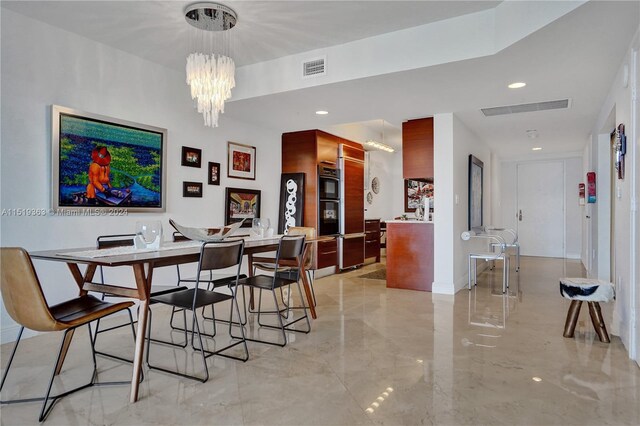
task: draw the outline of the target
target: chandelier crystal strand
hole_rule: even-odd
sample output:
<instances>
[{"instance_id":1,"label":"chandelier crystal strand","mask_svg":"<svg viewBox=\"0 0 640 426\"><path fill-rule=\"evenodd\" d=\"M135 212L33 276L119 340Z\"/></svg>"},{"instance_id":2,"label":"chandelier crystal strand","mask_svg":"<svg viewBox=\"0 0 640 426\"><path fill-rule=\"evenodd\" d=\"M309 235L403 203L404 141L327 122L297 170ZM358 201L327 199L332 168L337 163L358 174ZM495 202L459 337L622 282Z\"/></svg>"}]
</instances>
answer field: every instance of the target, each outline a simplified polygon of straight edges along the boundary
<instances>
[{"instance_id":1,"label":"chandelier crystal strand","mask_svg":"<svg viewBox=\"0 0 640 426\"><path fill-rule=\"evenodd\" d=\"M211 4L199 4L187 9L186 17L188 22L197 28L193 41L200 46L193 49L194 53L188 54L186 68L186 82L190 87L192 99L196 102L197 111L203 115L205 126L218 127L219 114L224 113L224 104L231 96L231 91L235 86L235 63L229 55L230 43L230 38L227 30L234 26L237 18L234 12L222 5L210 3ZM194 16L193 11L197 12Z\"/></svg>"}]
</instances>

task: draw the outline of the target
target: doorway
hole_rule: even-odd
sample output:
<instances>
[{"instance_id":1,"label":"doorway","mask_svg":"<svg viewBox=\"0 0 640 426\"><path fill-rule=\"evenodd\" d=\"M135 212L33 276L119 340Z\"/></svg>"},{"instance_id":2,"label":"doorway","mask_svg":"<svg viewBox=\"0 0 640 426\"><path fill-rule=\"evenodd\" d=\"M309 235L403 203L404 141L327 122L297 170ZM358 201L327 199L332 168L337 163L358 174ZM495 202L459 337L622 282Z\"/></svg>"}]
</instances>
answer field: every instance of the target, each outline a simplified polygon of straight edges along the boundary
<instances>
[{"instance_id":1,"label":"doorway","mask_svg":"<svg viewBox=\"0 0 640 426\"><path fill-rule=\"evenodd\" d=\"M565 257L565 173L563 161L521 163L517 165L517 185L516 220L518 236L522 255L546 257Z\"/></svg>"}]
</instances>

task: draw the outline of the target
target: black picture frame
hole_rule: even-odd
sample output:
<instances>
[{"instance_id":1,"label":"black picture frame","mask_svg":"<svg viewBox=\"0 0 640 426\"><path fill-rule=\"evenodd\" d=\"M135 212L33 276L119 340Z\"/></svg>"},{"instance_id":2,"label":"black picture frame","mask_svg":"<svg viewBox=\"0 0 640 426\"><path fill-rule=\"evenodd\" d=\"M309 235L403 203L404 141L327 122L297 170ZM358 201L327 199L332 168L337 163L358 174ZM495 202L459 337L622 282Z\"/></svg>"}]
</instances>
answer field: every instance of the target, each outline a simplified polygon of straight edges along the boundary
<instances>
[{"instance_id":1,"label":"black picture frame","mask_svg":"<svg viewBox=\"0 0 640 426\"><path fill-rule=\"evenodd\" d=\"M220 163L214 162L209 162L208 165L208 184L211 185L220 185Z\"/></svg>"},{"instance_id":2,"label":"black picture frame","mask_svg":"<svg viewBox=\"0 0 640 426\"><path fill-rule=\"evenodd\" d=\"M197 182L183 181L183 197L190 198L203 198L203 186L202 182Z\"/></svg>"},{"instance_id":3,"label":"black picture frame","mask_svg":"<svg viewBox=\"0 0 640 426\"><path fill-rule=\"evenodd\" d=\"M285 234L290 227L298 227L303 226L304 217L305 173L281 173L280 196L278 222L278 234Z\"/></svg>"},{"instance_id":4,"label":"black picture frame","mask_svg":"<svg viewBox=\"0 0 640 426\"><path fill-rule=\"evenodd\" d=\"M201 149L184 146L182 147L181 164L183 166L198 168L201 168L202 156L202 151Z\"/></svg>"},{"instance_id":5,"label":"black picture frame","mask_svg":"<svg viewBox=\"0 0 640 426\"><path fill-rule=\"evenodd\" d=\"M240 221L247 218L242 225L243 228L249 228L253 225L251 219L260 217L261 198L261 191L249 189L227 187L225 190L225 225L229 225Z\"/></svg>"},{"instance_id":6,"label":"black picture frame","mask_svg":"<svg viewBox=\"0 0 640 426\"><path fill-rule=\"evenodd\" d=\"M483 225L483 168L484 166L483 162L476 157L470 154L469 156L468 177L468 230L478 231L482 229Z\"/></svg>"}]
</instances>

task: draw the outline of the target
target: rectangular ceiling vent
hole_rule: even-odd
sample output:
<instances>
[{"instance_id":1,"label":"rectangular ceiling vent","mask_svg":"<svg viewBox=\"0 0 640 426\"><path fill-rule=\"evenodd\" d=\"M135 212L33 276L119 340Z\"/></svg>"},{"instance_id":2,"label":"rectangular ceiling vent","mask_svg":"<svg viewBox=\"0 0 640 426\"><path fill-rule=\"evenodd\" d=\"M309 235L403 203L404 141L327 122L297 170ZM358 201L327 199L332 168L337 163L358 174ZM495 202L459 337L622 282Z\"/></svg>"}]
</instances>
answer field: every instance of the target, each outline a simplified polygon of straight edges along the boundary
<instances>
[{"instance_id":1,"label":"rectangular ceiling vent","mask_svg":"<svg viewBox=\"0 0 640 426\"><path fill-rule=\"evenodd\" d=\"M499 107L483 108L481 110L486 117L518 113L539 111L559 109L565 109L570 107L570 99L563 99L561 100L547 101L535 103L512 105Z\"/></svg>"},{"instance_id":2,"label":"rectangular ceiling vent","mask_svg":"<svg viewBox=\"0 0 640 426\"><path fill-rule=\"evenodd\" d=\"M326 75L326 57L322 57L316 58L303 62L303 78L318 77L316 76Z\"/></svg>"}]
</instances>

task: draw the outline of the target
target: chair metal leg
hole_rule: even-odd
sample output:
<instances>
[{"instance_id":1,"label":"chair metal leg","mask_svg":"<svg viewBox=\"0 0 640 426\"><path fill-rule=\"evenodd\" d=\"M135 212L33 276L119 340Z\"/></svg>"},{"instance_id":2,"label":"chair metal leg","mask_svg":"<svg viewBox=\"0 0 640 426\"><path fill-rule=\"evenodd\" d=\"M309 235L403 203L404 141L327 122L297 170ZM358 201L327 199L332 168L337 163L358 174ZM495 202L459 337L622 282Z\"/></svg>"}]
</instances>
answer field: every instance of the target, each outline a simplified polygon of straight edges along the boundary
<instances>
[{"instance_id":1,"label":"chair metal leg","mask_svg":"<svg viewBox=\"0 0 640 426\"><path fill-rule=\"evenodd\" d=\"M520 268L520 246L517 242L515 246L516 250L516 272L519 272Z\"/></svg>"},{"instance_id":2,"label":"chair metal leg","mask_svg":"<svg viewBox=\"0 0 640 426\"><path fill-rule=\"evenodd\" d=\"M4 374L3 372L2 380L0 384L0 391L1 391L4 385L8 372L10 368L16 352L19 343L24 330L24 326L21 326L18 334L17 339L12 351L7 365ZM0 401L1 403L5 403L5 401Z\"/></svg>"},{"instance_id":3,"label":"chair metal leg","mask_svg":"<svg viewBox=\"0 0 640 426\"><path fill-rule=\"evenodd\" d=\"M471 256L468 256L468 288L470 292L471 290L471 281L472 277L471 272L471 263L472 261Z\"/></svg>"}]
</instances>

